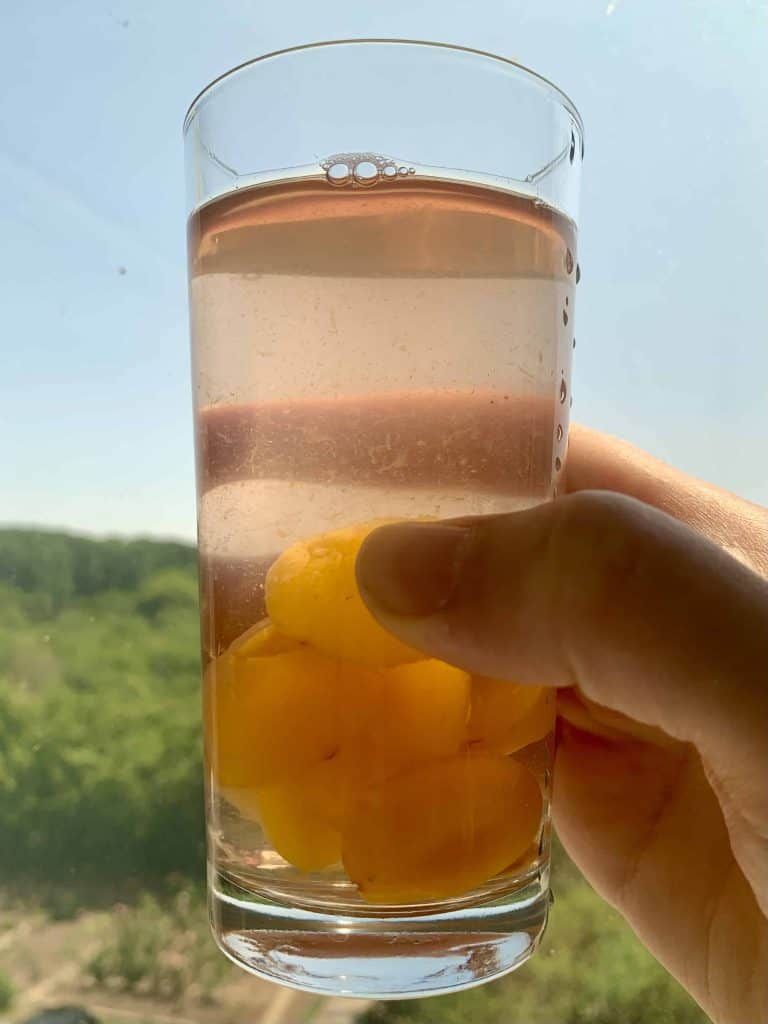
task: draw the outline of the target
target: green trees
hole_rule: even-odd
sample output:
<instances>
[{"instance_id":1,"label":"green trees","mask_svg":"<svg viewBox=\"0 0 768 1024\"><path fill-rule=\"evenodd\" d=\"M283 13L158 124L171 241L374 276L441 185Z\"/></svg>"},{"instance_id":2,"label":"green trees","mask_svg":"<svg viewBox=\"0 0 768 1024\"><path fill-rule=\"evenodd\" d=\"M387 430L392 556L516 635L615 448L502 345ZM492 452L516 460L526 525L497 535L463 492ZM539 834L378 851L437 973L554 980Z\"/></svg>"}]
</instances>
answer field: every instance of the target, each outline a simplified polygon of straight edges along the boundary
<instances>
[{"instance_id":1,"label":"green trees","mask_svg":"<svg viewBox=\"0 0 768 1024\"><path fill-rule=\"evenodd\" d=\"M5 581L0 594L0 874L52 880L138 878L147 881L174 872L202 872L202 787L197 605L193 550L182 545L89 540L33 531L0 531L0 568Z\"/></svg>"},{"instance_id":2,"label":"green trees","mask_svg":"<svg viewBox=\"0 0 768 1024\"><path fill-rule=\"evenodd\" d=\"M15 529L1 529L0 534L0 583L18 590L21 605L39 615L55 613L74 600L95 596L111 590L133 592L154 573L166 569L180 569L188 576L194 572L195 557L193 548L180 543L143 540L124 541L115 539L95 541L87 538L39 530Z\"/></svg>"}]
</instances>

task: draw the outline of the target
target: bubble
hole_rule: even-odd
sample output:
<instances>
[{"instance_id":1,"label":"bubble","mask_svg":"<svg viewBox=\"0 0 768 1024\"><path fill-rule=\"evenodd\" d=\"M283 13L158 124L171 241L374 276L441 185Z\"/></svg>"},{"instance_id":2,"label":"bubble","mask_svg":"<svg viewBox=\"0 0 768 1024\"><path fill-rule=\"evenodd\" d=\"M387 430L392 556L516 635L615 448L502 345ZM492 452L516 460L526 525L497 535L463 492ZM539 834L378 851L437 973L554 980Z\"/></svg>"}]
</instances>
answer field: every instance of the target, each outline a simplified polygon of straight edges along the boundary
<instances>
[{"instance_id":1,"label":"bubble","mask_svg":"<svg viewBox=\"0 0 768 1024\"><path fill-rule=\"evenodd\" d=\"M576 269L576 277L575 279L577 284L580 282L581 278L581 273L580 266L577 262Z\"/></svg>"},{"instance_id":2,"label":"bubble","mask_svg":"<svg viewBox=\"0 0 768 1024\"><path fill-rule=\"evenodd\" d=\"M561 379L559 394L559 398L560 404L564 404L565 400L567 396L567 387L565 379Z\"/></svg>"},{"instance_id":3,"label":"bubble","mask_svg":"<svg viewBox=\"0 0 768 1024\"><path fill-rule=\"evenodd\" d=\"M565 303L566 307L569 306L569 298L567 295L565 298Z\"/></svg>"},{"instance_id":4,"label":"bubble","mask_svg":"<svg viewBox=\"0 0 768 1024\"><path fill-rule=\"evenodd\" d=\"M575 156L576 150L576 141L575 136L573 131L571 131L570 141L569 158L571 164L573 164Z\"/></svg>"},{"instance_id":5,"label":"bubble","mask_svg":"<svg viewBox=\"0 0 768 1024\"><path fill-rule=\"evenodd\" d=\"M569 408L572 408L573 402L573 397L571 396L569 400Z\"/></svg>"},{"instance_id":6,"label":"bubble","mask_svg":"<svg viewBox=\"0 0 768 1024\"><path fill-rule=\"evenodd\" d=\"M555 462L555 468L558 473L561 470L562 466L562 462L560 458L561 457L556 457Z\"/></svg>"},{"instance_id":7,"label":"bubble","mask_svg":"<svg viewBox=\"0 0 768 1024\"><path fill-rule=\"evenodd\" d=\"M557 498L559 493L557 486L556 485L553 489L553 498ZM554 900L549 901L554 903Z\"/></svg>"},{"instance_id":8,"label":"bubble","mask_svg":"<svg viewBox=\"0 0 768 1024\"><path fill-rule=\"evenodd\" d=\"M576 342L575 335L572 342L572 347L574 350L576 346Z\"/></svg>"},{"instance_id":9,"label":"bubble","mask_svg":"<svg viewBox=\"0 0 768 1024\"><path fill-rule=\"evenodd\" d=\"M414 175L416 172L414 167L409 167L408 170L408 174L410 175Z\"/></svg>"},{"instance_id":10,"label":"bubble","mask_svg":"<svg viewBox=\"0 0 768 1024\"><path fill-rule=\"evenodd\" d=\"M362 160L354 166L354 176L355 180L359 185L368 186L374 185L378 181L379 175L379 170L375 163L369 160Z\"/></svg>"},{"instance_id":11,"label":"bubble","mask_svg":"<svg viewBox=\"0 0 768 1024\"><path fill-rule=\"evenodd\" d=\"M396 177L398 172L396 167L392 164L387 164L382 171L382 175L387 179L392 179Z\"/></svg>"},{"instance_id":12,"label":"bubble","mask_svg":"<svg viewBox=\"0 0 768 1024\"><path fill-rule=\"evenodd\" d=\"M400 166L397 170L398 170L398 174L401 176L405 176L409 173L408 168L404 166Z\"/></svg>"},{"instance_id":13,"label":"bubble","mask_svg":"<svg viewBox=\"0 0 768 1024\"><path fill-rule=\"evenodd\" d=\"M568 326L567 325L569 321L568 313L564 308L562 312L563 322L564 326Z\"/></svg>"},{"instance_id":14,"label":"bubble","mask_svg":"<svg viewBox=\"0 0 768 1024\"><path fill-rule=\"evenodd\" d=\"M335 186L343 186L349 183L351 179L351 172L348 164L341 162L337 162L330 165L326 171L326 177L329 183Z\"/></svg>"},{"instance_id":15,"label":"bubble","mask_svg":"<svg viewBox=\"0 0 768 1024\"><path fill-rule=\"evenodd\" d=\"M564 434L563 428L561 424L558 424L556 434L557 440L558 442L562 441Z\"/></svg>"},{"instance_id":16,"label":"bubble","mask_svg":"<svg viewBox=\"0 0 768 1024\"><path fill-rule=\"evenodd\" d=\"M574 260L572 252L569 247L566 251L565 260L565 265L567 274L569 275L572 273L574 265Z\"/></svg>"}]
</instances>

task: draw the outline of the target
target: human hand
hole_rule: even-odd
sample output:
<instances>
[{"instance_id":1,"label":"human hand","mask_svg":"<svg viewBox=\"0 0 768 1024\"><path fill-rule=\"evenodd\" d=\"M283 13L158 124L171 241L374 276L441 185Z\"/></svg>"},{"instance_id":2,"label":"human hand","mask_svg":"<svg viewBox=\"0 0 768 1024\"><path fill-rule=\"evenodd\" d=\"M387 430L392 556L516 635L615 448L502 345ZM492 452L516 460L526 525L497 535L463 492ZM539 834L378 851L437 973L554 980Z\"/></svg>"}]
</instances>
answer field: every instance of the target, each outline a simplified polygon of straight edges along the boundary
<instances>
[{"instance_id":1,"label":"human hand","mask_svg":"<svg viewBox=\"0 0 768 1024\"><path fill-rule=\"evenodd\" d=\"M521 513L454 521L449 524L407 523L379 528L364 544L358 560L358 581L370 609L385 626L406 642L468 670L505 679L560 687L554 810L558 832L570 854L599 893L625 916L641 939L718 1024L758 1024L768 1021L768 588L768 512L682 474L622 443L576 427L571 434L567 480L568 497Z\"/></svg>"}]
</instances>

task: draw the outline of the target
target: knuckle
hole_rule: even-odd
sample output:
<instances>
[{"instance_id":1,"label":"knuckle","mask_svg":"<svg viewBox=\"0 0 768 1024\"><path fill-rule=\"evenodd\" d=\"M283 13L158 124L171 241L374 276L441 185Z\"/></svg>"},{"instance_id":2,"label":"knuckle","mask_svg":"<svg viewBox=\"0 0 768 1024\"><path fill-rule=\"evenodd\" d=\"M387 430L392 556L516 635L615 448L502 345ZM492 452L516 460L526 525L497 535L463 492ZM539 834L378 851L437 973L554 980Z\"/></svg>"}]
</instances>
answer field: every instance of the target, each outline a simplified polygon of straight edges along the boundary
<instances>
[{"instance_id":1,"label":"knuckle","mask_svg":"<svg viewBox=\"0 0 768 1024\"><path fill-rule=\"evenodd\" d=\"M652 559L652 532L648 528L649 511L640 503L624 496L607 492L583 492L560 501L552 534L551 554L555 565L555 575L560 592L560 606L563 613L572 615L578 610L607 625L618 617L624 617L638 595L638 583L645 574Z\"/></svg>"}]
</instances>

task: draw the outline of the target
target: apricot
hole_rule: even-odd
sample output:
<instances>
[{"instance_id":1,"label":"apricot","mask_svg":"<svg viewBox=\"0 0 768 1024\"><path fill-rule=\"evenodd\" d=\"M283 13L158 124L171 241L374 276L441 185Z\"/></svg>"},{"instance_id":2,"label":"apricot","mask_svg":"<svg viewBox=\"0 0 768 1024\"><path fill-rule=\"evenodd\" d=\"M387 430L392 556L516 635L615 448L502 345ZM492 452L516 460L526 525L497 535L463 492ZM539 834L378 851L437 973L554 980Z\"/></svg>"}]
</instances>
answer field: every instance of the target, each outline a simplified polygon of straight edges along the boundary
<instances>
[{"instance_id":1,"label":"apricot","mask_svg":"<svg viewBox=\"0 0 768 1024\"><path fill-rule=\"evenodd\" d=\"M469 710L469 678L466 673L440 662L430 660L379 672L349 664L341 666L340 702L337 708L340 728L340 747L332 757L313 763L301 776L308 808L330 823L339 826L350 812L355 802L366 788L427 760L456 753L466 741L466 726Z\"/></svg>"},{"instance_id":2,"label":"apricot","mask_svg":"<svg viewBox=\"0 0 768 1024\"><path fill-rule=\"evenodd\" d=\"M556 707L555 692L552 688L522 685L480 676L473 676L471 684L471 710L468 728L469 741L486 749L505 754L513 753L527 745L543 738L554 728Z\"/></svg>"},{"instance_id":3,"label":"apricot","mask_svg":"<svg viewBox=\"0 0 768 1024\"><path fill-rule=\"evenodd\" d=\"M371 903L410 904L453 897L470 891L517 860L535 840L540 827L542 797L538 783L530 771L512 759L482 752L471 752L424 764L365 791L342 826L342 860L348 876L356 883L362 896Z\"/></svg>"},{"instance_id":4,"label":"apricot","mask_svg":"<svg viewBox=\"0 0 768 1024\"><path fill-rule=\"evenodd\" d=\"M343 749L332 756L314 764L297 779L297 784L301 785L307 811L338 830L353 804L361 785L357 759L348 756Z\"/></svg>"},{"instance_id":5,"label":"apricot","mask_svg":"<svg viewBox=\"0 0 768 1024\"><path fill-rule=\"evenodd\" d=\"M340 752L317 762L291 778L288 782L271 784L270 789L281 787L301 793L302 806L306 815L320 820L338 829L347 813L360 786L349 759L345 761ZM261 820L258 799L259 795L267 787L221 787L221 794L247 818Z\"/></svg>"},{"instance_id":6,"label":"apricot","mask_svg":"<svg viewBox=\"0 0 768 1024\"><path fill-rule=\"evenodd\" d=\"M427 659L375 672L347 664L343 670L347 681L347 699L341 711L343 726L342 754L349 763L357 761L356 772L362 783L379 782L405 767L456 753L466 741L470 706L470 677L463 671L438 660Z\"/></svg>"},{"instance_id":7,"label":"apricot","mask_svg":"<svg viewBox=\"0 0 768 1024\"><path fill-rule=\"evenodd\" d=\"M328 655L373 667L387 667L422 659L422 654L398 640L377 623L365 605L358 591L355 575L355 560L364 538L384 520L359 526L337 530L298 543L286 549L272 565L266 576L265 593L268 614L279 631L290 637L310 644Z\"/></svg>"},{"instance_id":8,"label":"apricot","mask_svg":"<svg viewBox=\"0 0 768 1024\"><path fill-rule=\"evenodd\" d=\"M260 822L269 841L277 853L300 871L309 872L320 870L341 861L341 838L339 832L316 814L308 803L304 785L301 779L276 783L252 789L226 790L226 796L244 816Z\"/></svg>"},{"instance_id":9,"label":"apricot","mask_svg":"<svg viewBox=\"0 0 768 1024\"><path fill-rule=\"evenodd\" d=\"M314 763L331 756L339 747L342 733L338 707L340 698L341 670L338 662L308 648L299 647L286 653L254 658L239 657L227 652L210 664L206 681L206 705L208 758L220 786L253 787L295 776Z\"/></svg>"},{"instance_id":10,"label":"apricot","mask_svg":"<svg viewBox=\"0 0 768 1024\"><path fill-rule=\"evenodd\" d=\"M540 835L542 792L531 770L506 756L549 734L554 724L554 691L475 676L424 655L397 640L371 617L355 585L355 558L364 539L380 522L334 531L291 546L273 564L266 577L265 596L269 618L247 630L208 668L206 682L207 755L218 785L244 816L260 821L275 850L300 871L318 871L340 861L368 902L406 904L449 898L465 893L512 865L528 861Z\"/></svg>"},{"instance_id":11,"label":"apricot","mask_svg":"<svg viewBox=\"0 0 768 1024\"><path fill-rule=\"evenodd\" d=\"M282 634L267 620L263 620L247 630L232 643L227 652L240 658L249 657L261 657L285 653L294 650L300 645L298 641Z\"/></svg>"}]
</instances>

